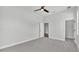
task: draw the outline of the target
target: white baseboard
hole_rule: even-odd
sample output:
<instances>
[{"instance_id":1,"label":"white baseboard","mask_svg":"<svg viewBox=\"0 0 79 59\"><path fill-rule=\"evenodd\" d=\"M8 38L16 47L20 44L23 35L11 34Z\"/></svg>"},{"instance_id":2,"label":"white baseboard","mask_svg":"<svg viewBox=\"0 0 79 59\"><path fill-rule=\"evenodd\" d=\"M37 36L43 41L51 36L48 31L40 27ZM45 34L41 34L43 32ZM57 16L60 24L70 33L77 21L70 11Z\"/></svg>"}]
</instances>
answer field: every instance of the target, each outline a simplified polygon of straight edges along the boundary
<instances>
[{"instance_id":1,"label":"white baseboard","mask_svg":"<svg viewBox=\"0 0 79 59\"><path fill-rule=\"evenodd\" d=\"M65 38L61 39L62 38L52 38L50 37L48 38L58 40L65 41Z\"/></svg>"},{"instance_id":2,"label":"white baseboard","mask_svg":"<svg viewBox=\"0 0 79 59\"><path fill-rule=\"evenodd\" d=\"M7 45L0 47L0 50L6 48L14 46L27 42L32 40L36 40L38 38L33 38L31 39L22 41L15 43L14 43Z\"/></svg>"}]
</instances>

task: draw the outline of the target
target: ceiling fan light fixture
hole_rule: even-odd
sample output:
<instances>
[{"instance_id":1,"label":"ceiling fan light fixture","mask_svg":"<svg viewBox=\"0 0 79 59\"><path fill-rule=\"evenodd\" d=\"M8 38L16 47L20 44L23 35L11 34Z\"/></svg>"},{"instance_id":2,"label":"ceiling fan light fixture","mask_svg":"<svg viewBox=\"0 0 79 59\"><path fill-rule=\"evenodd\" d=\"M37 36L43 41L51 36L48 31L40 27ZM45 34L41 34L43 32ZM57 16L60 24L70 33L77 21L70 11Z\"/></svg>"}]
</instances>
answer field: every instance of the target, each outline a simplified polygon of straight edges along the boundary
<instances>
[{"instance_id":1,"label":"ceiling fan light fixture","mask_svg":"<svg viewBox=\"0 0 79 59\"><path fill-rule=\"evenodd\" d=\"M44 11L44 9L41 9L41 11Z\"/></svg>"}]
</instances>

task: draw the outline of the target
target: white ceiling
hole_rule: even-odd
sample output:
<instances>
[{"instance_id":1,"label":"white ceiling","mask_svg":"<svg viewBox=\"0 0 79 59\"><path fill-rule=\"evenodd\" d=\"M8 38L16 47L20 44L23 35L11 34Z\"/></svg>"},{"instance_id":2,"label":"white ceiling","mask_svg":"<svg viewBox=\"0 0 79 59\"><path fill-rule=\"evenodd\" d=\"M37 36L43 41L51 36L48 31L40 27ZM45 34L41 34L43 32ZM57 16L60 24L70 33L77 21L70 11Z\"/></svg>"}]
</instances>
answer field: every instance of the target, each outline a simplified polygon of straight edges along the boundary
<instances>
[{"instance_id":1,"label":"white ceiling","mask_svg":"<svg viewBox=\"0 0 79 59\"><path fill-rule=\"evenodd\" d=\"M15 6L17 7L10 7L11 8L16 8L14 10L17 8L17 10L21 12L22 14L23 12L23 16L25 20L28 19L29 19L29 22L33 23L37 22L36 23L41 21L42 20L43 20L44 17L42 16L47 16L53 14L53 10L56 12L54 13L58 13L59 12L67 9L67 6L48 6L44 7L48 10L49 10L50 13L47 13L43 11L37 11L37 12L33 10L39 9L41 7L39 6L17 6L19 7ZM40 20L36 20L39 19L40 19ZM8 8L7 6L6 8Z\"/></svg>"}]
</instances>

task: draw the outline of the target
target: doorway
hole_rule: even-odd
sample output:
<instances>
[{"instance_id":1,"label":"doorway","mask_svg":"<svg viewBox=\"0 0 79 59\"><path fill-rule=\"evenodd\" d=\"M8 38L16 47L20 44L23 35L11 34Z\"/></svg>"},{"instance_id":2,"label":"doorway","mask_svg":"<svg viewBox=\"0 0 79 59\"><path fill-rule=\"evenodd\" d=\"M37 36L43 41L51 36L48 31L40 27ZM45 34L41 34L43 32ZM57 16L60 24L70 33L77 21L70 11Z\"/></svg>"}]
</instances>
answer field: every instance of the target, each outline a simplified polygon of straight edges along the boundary
<instances>
[{"instance_id":1,"label":"doorway","mask_svg":"<svg viewBox=\"0 0 79 59\"><path fill-rule=\"evenodd\" d=\"M40 23L39 28L39 33L40 37L49 37L49 23Z\"/></svg>"},{"instance_id":2,"label":"doorway","mask_svg":"<svg viewBox=\"0 0 79 59\"><path fill-rule=\"evenodd\" d=\"M44 23L44 37L49 37L49 24L48 23Z\"/></svg>"},{"instance_id":3,"label":"doorway","mask_svg":"<svg viewBox=\"0 0 79 59\"><path fill-rule=\"evenodd\" d=\"M65 23L65 38L66 40L69 39L73 39L71 40L75 39L75 20L66 20Z\"/></svg>"}]
</instances>

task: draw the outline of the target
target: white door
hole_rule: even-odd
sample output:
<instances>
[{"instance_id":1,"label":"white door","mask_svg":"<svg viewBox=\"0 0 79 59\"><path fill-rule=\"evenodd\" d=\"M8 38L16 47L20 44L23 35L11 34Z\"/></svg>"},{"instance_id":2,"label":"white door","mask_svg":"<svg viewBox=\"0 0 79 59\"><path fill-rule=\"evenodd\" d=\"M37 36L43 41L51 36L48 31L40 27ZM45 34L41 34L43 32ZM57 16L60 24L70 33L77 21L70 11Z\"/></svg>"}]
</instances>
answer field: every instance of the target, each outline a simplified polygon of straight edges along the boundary
<instances>
[{"instance_id":1,"label":"white door","mask_svg":"<svg viewBox=\"0 0 79 59\"><path fill-rule=\"evenodd\" d=\"M44 37L44 23L40 23L39 26L39 37Z\"/></svg>"},{"instance_id":2,"label":"white door","mask_svg":"<svg viewBox=\"0 0 79 59\"><path fill-rule=\"evenodd\" d=\"M75 29L74 24L75 26L75 21L73 20L67 20L65 23L65 38L74 39L75 37Z\"/></svg>"}]
</instances>

